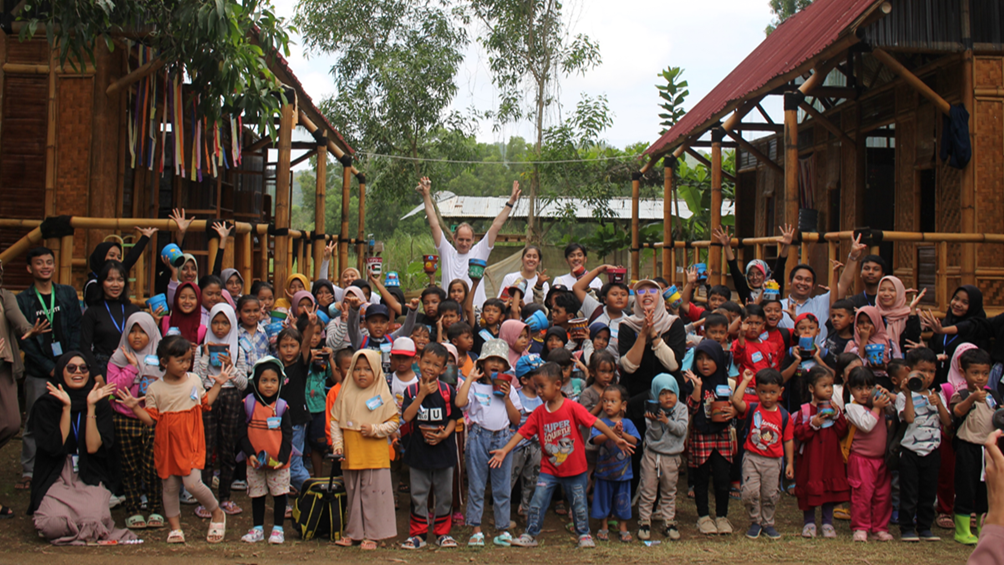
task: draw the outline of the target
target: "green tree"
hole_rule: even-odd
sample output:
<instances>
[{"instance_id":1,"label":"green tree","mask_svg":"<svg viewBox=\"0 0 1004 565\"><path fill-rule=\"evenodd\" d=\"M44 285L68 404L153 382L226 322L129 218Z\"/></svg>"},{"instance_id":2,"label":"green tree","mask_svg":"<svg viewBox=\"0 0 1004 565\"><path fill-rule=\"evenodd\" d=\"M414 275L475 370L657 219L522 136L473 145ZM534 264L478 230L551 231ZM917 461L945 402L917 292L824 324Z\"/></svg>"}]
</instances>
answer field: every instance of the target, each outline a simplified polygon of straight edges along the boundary
<instances>
[{"instance_id":1,"label":"green tree","mask_svg":"<svg viewBox=\"0 0 1004 565\"><path fill-rule=\"evenodd\" d=\"M118 39L131 37L154 49L172 78L188 74L193 94L198 96L198 112L213 122L225 115L243 115L247 123L258 123L262 131L274 132L274 117L279 111L284 98L277 80L268 68L266 59L278 52L288 56L288 32L296 30L274 14L270 0L217 0L213 2L190 0L164 0L160 2L147 2L139 0L99 0L95 2L27 0L18 17L26 23L19 36L22 41L34 36L43 23L49 46L58 47L61 64L75 66L87 60L95 64L95 49L106 48L112 52Z\"/></svg>"},{"instance_id":2,"label":"green tree","mask_svg":"<svg viewBox=\"0 0 1004 565\"><path fill-rule=\"evenodd\" d=\"M664 80L666 84L656 84L660 97L664 102L659 106L665 111L658 116L663 120L660 124L664 128L660 131L660 135L672 128L683 116L687 112L682 108L685 98L689 95L688 82L681 79L683 72L683 68L670 66L658 75Z\"/></svg>"},{"instance_id":3,"label":"green tree","mask_svg":"<svg viewBox=\"0 0 1004 565\"><path fill-rule=\"evenodd\" d=\"M765 30L766 35L770 35L777 27L788 18L797 12L802 10L812 3L813 0L769 0L769 4L771 13L774 17Z\"/></svg>"},{"instance_id":4,"label":"green tree","mask_svg":"<svg viewBox=\"0 0 1004 565\"><path fill-rule=\"evenodd\" d=\"M557 0L469 0L470 13L484 28L479 41L488 53L490 70L500 101L497 108L485 114L495 121L495 127L529 118L534 126L535 137L533 141L535 160L539 160L543 150L546 128L545 117L553 104L557 104L557 89L560 78L584 73L600 64L601 60L598 44L584 34L569 37L562 18L562 4ZM542 237L536 217L541 184L540 167L535 165L530 170L528 197L528 239L538 243Z\"/></svg>"}]
</instances>

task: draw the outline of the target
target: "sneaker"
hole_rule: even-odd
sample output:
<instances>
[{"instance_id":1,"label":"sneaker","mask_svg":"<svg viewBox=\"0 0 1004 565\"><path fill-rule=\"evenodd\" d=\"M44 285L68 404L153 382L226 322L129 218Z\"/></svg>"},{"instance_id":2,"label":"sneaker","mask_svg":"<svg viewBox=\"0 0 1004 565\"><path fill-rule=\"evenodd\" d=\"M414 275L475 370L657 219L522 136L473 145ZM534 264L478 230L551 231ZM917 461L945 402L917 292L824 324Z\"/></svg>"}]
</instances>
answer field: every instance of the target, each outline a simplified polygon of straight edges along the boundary
<instances>
[{"instance_id":1,"label":"sneaker","mask_svg":"<svg viewBox=\"0 0 1004 565\"><path fill-rule=\"evenodd\" d=\"M268 542L270 544L284 544L284 531L280 528L274 527L271 532Z\"/></svg>"},{"instance_id":2,"label":"sneaker","mask_svg":"<svg viewBox=\"0 0 1004 565\"><path fill-rule=\"evenodd\" d=\"M751 524L751 525L745 534L747 538L752 539L756 539L761 535L762 529L759 524Z\"/></svg>"},{"instance_id":3,"label":"sneaker","mask_svg":"<svg viewBox=\"0 0 1004 565\"><path fill-rule=\"evenodd\" d=\"M731 535L733 532L733 527L727 518L723 517L719 517L715 519L715 524L718 534L723 535Z\"/></svg>"},{"instance_id":4,"label":"sneaker","mask_svg":"<svg viewBox=\"0 0 1004 565\"><path fill-rule=\"evenodd\" d=\"M916 532L912 531L902 531L900 541L913 543L914 542L918 542L920 538L918 536Z\"/></svg>"},{"instance_id":5,"label":"sneaker","mask_svg":"<svg viewBox=\"0 0 1004 565\"><path fill-rule=\"evenodd\" d=\"M510 542L512 546L522 547L527 548L538 547L538 542L533 537L528 534L524 533L517 538L513 538Z\"/></svg>"},{"instance_id":6,"label":"sneaker","mask_svg":"<svg viewBox=\"0 0 1004 565\"><path fill-rule=\"evenodd\" d=\"M817 529L815 523L810 523L804 525L801 536L804 538L812 539L816 537L817 533Z\"/></svg>"},{"instance_id":7,"label":"sneaker","mask_svg":"<svg viewBox=\"0 0 1004 565\"><path fill-rule=\"evenodd\" d=\"M783 536L772 526L763 526L763 533L770 539L775 539L773 540L779 539Z\"/></svg>"},{"instance_id":8,"label":"sneaker","mask_svg":"<svg viewBox=\"0 0 1004 565\"><path fill-rule=\"evenodd\" d=\"M257 528L253 528L247 532L241 539L242 542L251 543L255 543L263 541L264 539L263 529Z\"/></svg>"},{"instance_id":9,"label":"sneaker","mask_svg":"<svg viewBox=\"0 0 1004 565\"><path fill-rule=\"evenodd\" d=\"M880 531L873 534L874 539L880 542L884 542L893 541L894 537L890 533L886 531Z\"/></svg>"},{"instance_id":10,"label":"sneaker","mask_svg":"<svg viewBox=\"0 0 1004 565\"><path fill-rule=\"evenodd\" d=\"M706 535L717 535L718 531L714 521L708 516L703 516L698 519L697 524L700 533Z\"/></svg>"},{"instance_id":11,"label":"sneaker","mask_svg":"<svg viewBox=\"0 0 1004 565\"><path fill-rule=\"evenodd\" d=\"M637 533L639 539L644 541L650 539L651 535L651 529L649 524L644 524L639 526L638 535Z\"/></svg>"},{"instance_id":12,"label":"sneaker","mask_svg":"<svg viewBox=\"0 0 1004 565\"><path fill-rule=\"evenodd\" d=\"M247 481L241 480L234 480L231 484L231 490L240 491L246 491L248 487Z\"/></svg>"},{"instance_id":13,"label":"sneaker","mask_svg":"<svg viewBox=\"0 0 1004 565\"><path fill-rule=\"evenodd\" d=\"M923 530L918 533L918 537L923 541L934 542L942 541L940 537L935 535L931 530Z\"/></svg>"},{"instance_id":14,"label":"sneaker","mask_svg":"<svg viewBox=\"0 0 1004 565\"><path fill-rule=\"evenodd\" d=\"M579 537L578 542L578 548L594 548L596 547L592 537L588 534Z\"/></svg>"},{"instance_id":15,"label":"sneaker","mask_svg":"<svg viewBox=\"0 0 1004 565\"><path fill-rule=\"evenodd\" d=\"M511 547L512 537L510 533L506 531L497 536L493 539L493 543L498 546L505 547Z\"/></svg>"},{"instance_id":16,"label":"sneaker","mask_svg":"<svg viewBox=\"0 0 1004 565\"><path fill-rule=\"evenodd\" d=\"M867 542L868 540L867 532L864 530L856 530L853 534L853 542Z\"/></svg>"},{"instance_id":17,"label":"sneaker","mask_svg":"<svg viewBox=\"0 0 1004 565\"><path fill-rule=\"evenodd\" d=\"M823 537L827 539L835 539L837 536L835 529L831 524L823 524L822 528Z\"/></svg>"},{"instance_id":18,"label":"sneaker","mask_svg":"<svg viewBox=\"0 0 1004 565\"><path fill-rule=\"evenodd\" d=\"M671 540L675 541L680 539L680 534L676 525L677 524L670 524L665 527L663 534Z\"/></svg>"}]
</instances>

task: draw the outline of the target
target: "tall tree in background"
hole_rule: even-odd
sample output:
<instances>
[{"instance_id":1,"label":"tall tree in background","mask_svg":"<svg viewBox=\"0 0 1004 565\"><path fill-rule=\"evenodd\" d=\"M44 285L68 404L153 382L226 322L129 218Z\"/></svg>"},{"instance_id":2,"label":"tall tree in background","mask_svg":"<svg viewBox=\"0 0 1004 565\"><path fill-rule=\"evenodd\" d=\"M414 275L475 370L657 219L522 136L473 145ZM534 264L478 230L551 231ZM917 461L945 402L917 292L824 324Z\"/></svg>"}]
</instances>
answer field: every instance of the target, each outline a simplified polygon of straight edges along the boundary
<instances>
[{"instance_id":1,"label":"tall tree in background","mask_svg":"<svg viewBox=\"0 0 1004 565\"><path fill-rule=\"evenodd\" d=\"M682 80L683 68L670 66L658 75L666 82L662 85L656 85L660 97L664 102L659 106L665 111L658 116L663 120L660 124L664 128L660 131L660 135L672 128L686 113L682 106L685 99L689 94L687 80Z\"/></svg>"},{"instance_id":2,"label":"tall tree in background","mask_svg":"<svg viewBox=\"0 0 1004 565\"><path fill-rule=\"evenodd\" d=\"M601 61L598 44L583 34L569 37L562 15L562 4L557 0L469 0L469 6L474 18L482 24L484 31L479 40L488 53L489 65L500 102L497 108L485 115L495 121L495 127L529 118L534 124L534 153L538 162L543 150L547 111L555 104L559 79L595 68ZM534 165L531 171L528 194L528 240L540 243L542 234L537 219L538 205L537 201L541 187L540 166Z\"/></svg>"},{"instance_id":3,"label":"tall tree in background","mask_svg":"<svg viewBox=\"0 0 1004 565\"><path fill-rule=\"evenodd\" d=\"M438 146L451 143L470 128L471 120L459 113L447 111L458 90L454 78L463 60L465 47L469 44L462 14L444 2L404 0L299 0L295 17L301 29L306 47L312 51L336 54L337 58L330 72L338 93L321 103L322 110L361 153L409 157L413 160L389 160L361 154L362 169L368 174L368 195L372 194L375 203L403 203L411 200L416 179L431 172L420 159L441 157Z\"/></svg>"},{"instance_id":4,"label":"tall tree in background","mask_svg":"<svg viewBox=\"0 0 1004 565\"><path fill-rule=\"evenodd\" d=\"M770 35L782 22L797 12L802 10L812 3L813 0L769 0L769 4L771 12L774 18L765 30L766 35Z\"/></svg>"}]
</instances>

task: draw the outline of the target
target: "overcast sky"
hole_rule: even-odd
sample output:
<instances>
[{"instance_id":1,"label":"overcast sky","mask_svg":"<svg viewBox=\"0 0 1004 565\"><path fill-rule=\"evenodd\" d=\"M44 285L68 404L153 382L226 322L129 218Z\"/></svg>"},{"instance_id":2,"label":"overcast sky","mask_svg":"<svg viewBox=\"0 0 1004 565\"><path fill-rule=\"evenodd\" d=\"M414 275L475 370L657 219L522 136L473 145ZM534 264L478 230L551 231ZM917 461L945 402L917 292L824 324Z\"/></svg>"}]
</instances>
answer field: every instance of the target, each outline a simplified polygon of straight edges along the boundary
<instances>
[{"instance_id":1,"label":"overcast sky","mask_svg":"<svg viewBox=\"0 0 1004 565\"><path fill-rule=\"evenodd\" d=\"M656 75L670 65L683 67L690 91L685 107L691 107L713 88L765 38L764 30L771 18L767 0L705 0L700 2L677 0L621 0L609 2L575 0L564 3L572 34L584 33L599 43L603 64L585 75L562 79L560 99L567 113L574 108L582 92L592 96L606 94L615 124L603 135L607 142L618 147L641 141L651 143L657 139L659 130L659 98L654 85L662 81ZM494 107L495 97L485 53L473 44L457 77L459 92L453 106L458 109L474 108L483 111ZM315 102L333 94L333 84L328 73L334 59L329 56L305 53L297 36L288 62ZM532 136L532 124L510 125L495 133L490 122L482 122L477 137L483 142L504 141L513 135ZM297 0L273 0L279 16L292 17Z\"/></svg>"}]
</instances>

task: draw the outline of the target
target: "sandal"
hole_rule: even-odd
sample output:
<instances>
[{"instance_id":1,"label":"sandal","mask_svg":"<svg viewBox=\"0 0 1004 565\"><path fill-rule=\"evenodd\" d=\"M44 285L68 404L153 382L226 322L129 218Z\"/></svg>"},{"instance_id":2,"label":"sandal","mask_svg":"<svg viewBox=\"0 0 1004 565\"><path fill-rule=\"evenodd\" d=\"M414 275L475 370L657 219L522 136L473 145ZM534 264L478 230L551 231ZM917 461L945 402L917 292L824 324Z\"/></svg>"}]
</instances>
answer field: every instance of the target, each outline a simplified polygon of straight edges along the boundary
<instances>
[{"instance_id":1,"label":"sandal","mask_svg":"<svg viewBox=\"0 0 1004 565\"><path fill-rule=\"evenodd\" d=\"M184 534L182 530L172 530L168 535L166 543L171 544L182 544L186 543Z\"/></svg>"},{"instance_id":2,"label":"sandal","mask_svg":"<svg viewBox=\"0 0 1004 565\"><path fill-rule=\"evenodd\" d=\"M0 504L0 519L10 519L14 517L14 513L11 508Z\"/></svg>"},{"instance_id":3,"label":"sandal","mask_svg":"<svg viewBox=\"0 0 1004 565\"><path fill-rule=\"evenodd\" d=\"M456 548L458 545L456 541L452 537L448 535L443 535L438 538L437 543L440 548Z\"/></svg>"},{"instance_id":4,"label":"sandal","mask_svg":"<svg viewBox=\"0 0 1004 565\"><path fill-rule=\"evenodd\" d=\"M377 542L370 540L362 540L360 547L361 550L368 551L377 550Z\"/></svg>"},{"instance_id":5,"label":"sandal","mask_svg":"<svg viewBox=\"0 0 1004 565\"><path fill-rule=\"evenodd\" d=\"M559 515L567 515L568 511L564 502L565 501L557 501L555 508L555 513Z\"/></svg>"},{"instance_id":6,"label":"sandal","mask_svg":"<svg viewBox=\"0 0 1004 565\"><path fill-rule=\"evenodd\" d=\"M226 514L224 514L223 522L210 522L209 530L206 538L208 543L214 544L222 542L224 540L226 528Z\"/></svg>"},{"instance_id":7,"label":"sandal","mask_svg":"<svg viewBox=\"0 0 1004 565\"><path fill-rule=\"evenodd\" d=\"M31 486L32 477L28 476L22 476L21 480L17 482L14 486L15 490L30 490Z\"/></svg>"},{"instance_id":8,"label":"sandal","mask_svg":"<svg viewBox=\"0 0 1004 565\"><path fill-rule=\"evenodd\" d=\"M242 508L237 505L233 502L229 500L219 503L220 508L228 515L234 515L239 514L243 512Z\"/></svg>"},{"instance_id":9,"label":"sandal","mask_svg":"<svg viewBox=\"0 0 1004 565\"><path fill-rule=\"evenodd\" d=\"M126 527L129 529L146 529L148 526L147 522L141 514L137 514L129 517L125 520Z\"/></svg>"},{"instance_id":10,"label":"sandal","mask_svg":"<svg viewBox=\"0 0 1004 565\"><path fill-rule=\"evenodd\" d=\"M600 541L605 541L603 542L609 541L609 530L605 529L601 529L596 532L596 539Z\"/></svg>"},{"instance_id":11,"label":"sandal","mask_svg":"<svg viewBox=\"0 0 1004 565\"><path fill-rule=\"evenodd\" d=\"M155 529L164 527L165 523L165 519L162 515L154 513L149 515L146 522L146 527L151 529Z\"/></svg>"},{"instance_id":12,"label":"sandal","mask_svg":"<svg viewBox=\"0 0 1004 565\"><path fill-rule=\"evenodd\" d=\"M625 543L629 543L633 541L633 538L630 532L626 531L619 531L619 537L620 541Z\"/></svg>"},{"instance_id":13,"label":"sandal","mask_svg":"<svg viewBox=\"0 0 1004 565\"><path fill-rule=\"evenodd\" d=\"M483 533L479 532L471 536L468 542L468 547L484 547L484 539L485 537Z\"/></svg>"},{"instance_id":14,"label":"sandal","mask_svg":"<svg viewBox=\"0 0 1004 565\"><path fill-rule=\"evenodd\" d=\"M418 536L413 536L415 537L410 537L401 545L402 549L409 550L421 549L427 545L425 540Z\"/></svg>"},{"instance_id":15,"label":"sandal","mask_svg":"<svg viewBox=\"0 0 1004 565\"><path fill-rule=\"evenodd\" d=\"M341 547L351 547L353 544L353 539L343 536L334 542L335 544Z\"/></svg>"}]
</instances>

